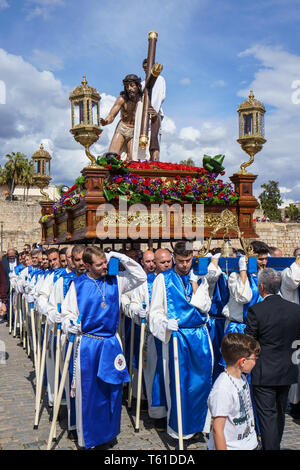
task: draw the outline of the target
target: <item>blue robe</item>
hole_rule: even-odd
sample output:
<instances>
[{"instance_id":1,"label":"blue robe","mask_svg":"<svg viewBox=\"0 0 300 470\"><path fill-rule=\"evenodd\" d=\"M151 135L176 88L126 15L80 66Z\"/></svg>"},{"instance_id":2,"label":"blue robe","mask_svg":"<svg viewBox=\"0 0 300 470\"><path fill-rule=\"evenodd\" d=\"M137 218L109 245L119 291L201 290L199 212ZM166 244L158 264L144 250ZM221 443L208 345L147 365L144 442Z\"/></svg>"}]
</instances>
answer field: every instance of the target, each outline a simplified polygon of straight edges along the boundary
<instances>
[{"instance_id":1,"label":"blue robe","mask_svg":"<svg viewBox=\"0 0 300 470\"><path fill-rule=\"evenodd\" d=\"M94 280L90 279L86 273L74 280L77 297L78 308L81 319L81 326L82 334L80 345L80 364L82 407L82 421L84 442L87 449L110 441L120 433L120 426L122 402L122 384L130 380L121 346L117 336L119 317L119 296L117 280L117 276L106 276L105 296L107 307L101 308L102 298ZM96 282L103 293L103 279L97 279ZM98 340L84 335L91 334L99 338Z\"/></svg>"},{"instance_id":2,"label":"blue robe","mask_svg":"<svg viewBox=\"0 0 300 470\"><path fill-rule=\"evenodd\" d=\"M212 385L213 358L209 334L206 325L207 317L188 302L186 296L192 296L192 287L188 276L178 276L173 268L163 273L165 279L168 313L169 318L179 319L179 329L176 333L178 340L178 348L182 413L183 434L187 435L203 431L208 413L207 401ZM171 405L169 421L169 426L178 433L174 364L173 341L169 340L169 363L170 383Z\"/></svg>"}]
</instances>

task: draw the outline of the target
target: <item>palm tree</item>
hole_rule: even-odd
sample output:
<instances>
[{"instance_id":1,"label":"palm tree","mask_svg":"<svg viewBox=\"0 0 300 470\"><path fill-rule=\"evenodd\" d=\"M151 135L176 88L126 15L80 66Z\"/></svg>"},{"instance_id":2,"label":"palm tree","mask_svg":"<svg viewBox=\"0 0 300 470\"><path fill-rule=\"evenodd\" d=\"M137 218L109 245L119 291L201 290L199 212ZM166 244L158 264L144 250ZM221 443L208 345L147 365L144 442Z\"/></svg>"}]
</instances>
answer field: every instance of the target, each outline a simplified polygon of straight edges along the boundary
<instances>
[{"instance_id":1,"label":"palm tree","mask_svg":"<svg viewBox=\"0 0 300 470\"><path fill-rule=\"evenodd\" d=\"M27 159L25 155L19 152L15 153L13 152L10 154L5 155L8 159L4 167L4 174L6 182L10 188L9 198L12 199L13 193L15 188L21 181L22 174L24 170L24 166L25 168Z\"/></svg>"},{"instance_id":2,"label":"palm tree","mask_svg":"<svg viewBox=\"0 0 300 470\"><path fill-rule=\"evenodd\" d=\"M295 204L291 204L291 202L288 207L285 208L285 215L292 220L297 220L299 216L299 210Z\"/></svg>"},{"instance_id":3,"label":"palm tree","mask_svg":"<svg viewBox=\"0 0 300 470\"><path fill-rule=\"evenodd\" d=\"M34 185L33 170L33 162L26 159L23 166L21 175L20 176L20 183L24 185L24 200L28 200L28 194L30 187ZM25 189L27 189L27 194L25 199L25 197Z\"/></svg>"}]
</instances>

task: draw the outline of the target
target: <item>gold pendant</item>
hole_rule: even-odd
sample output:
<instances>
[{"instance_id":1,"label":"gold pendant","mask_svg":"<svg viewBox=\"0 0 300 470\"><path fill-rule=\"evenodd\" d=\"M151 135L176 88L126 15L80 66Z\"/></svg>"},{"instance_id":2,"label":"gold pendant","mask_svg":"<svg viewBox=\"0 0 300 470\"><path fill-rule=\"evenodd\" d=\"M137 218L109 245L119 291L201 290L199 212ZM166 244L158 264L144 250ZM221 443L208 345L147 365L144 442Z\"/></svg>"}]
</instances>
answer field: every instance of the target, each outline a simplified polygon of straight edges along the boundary
<instances>
[{"instance_id":1,"label":"gold pendant","mask_svg":"<svg viewBox=\"0 0 300 470\"><path fill-rule=\"evenodd\" d=\"M101 304L101 308L105 309L107 306L106 302L104 300Z\"/></svg>"}]
</instances>

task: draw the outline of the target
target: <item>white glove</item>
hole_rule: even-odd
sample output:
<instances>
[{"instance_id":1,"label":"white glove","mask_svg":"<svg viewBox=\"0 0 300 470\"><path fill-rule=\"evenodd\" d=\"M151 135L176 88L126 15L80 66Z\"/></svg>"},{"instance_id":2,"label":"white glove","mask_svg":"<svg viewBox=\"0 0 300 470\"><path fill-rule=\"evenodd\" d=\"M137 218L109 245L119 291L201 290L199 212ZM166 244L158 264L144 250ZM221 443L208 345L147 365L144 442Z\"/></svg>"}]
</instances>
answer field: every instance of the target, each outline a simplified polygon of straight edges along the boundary
<instances>
[{"instance_id":1,"label":"white glove","mask_svg":"<svg viewBox=\"0 0 300 470\"><path fill-rule=\"evenodd\" d=\"M148 310L143 308L144 307L141 307L137 309L137 314L139 317L140 318L146 318L148 313Z\"/></svg>"},{"instance_id":2,"label":"white glove","mask_svg":"<svg viewBox=\"0 0 300 470\"><path fill-rule=\"evenodd\" d=\"M178 331L179 327L178 326L178 321L175 319L169 319L167 325L167 329L171 331Z\"/></svg>"},{"instance_id":3,"label":"white glove","mask_svg":"<svg viewBox=\"0 0 300 470\"><path fill-rule=\"evenodd\" d=\"M57 312L55 315L54 319L55 321L55 323L61 323L61 313Z\"/></svg>"},{"instance_id":4,"label":"white glove","mask_svg":"<svg viewBox=\"0 0 300 470\"><path fill-rule=\"evenodd\" d=\"M210 252L206 254L205 257L210 258L212 257L212 254Z\"/></svg>"},{"instance_id":5,"label":"white glove","mask_svg":"<svg viewBox=\"0 0 300 470\"><path fill-rule=\"evenodd\" d=\"M125 254L112 251L108 252L110 253L105 253L108 263L111 257L113 257L119 259L121 261L122 259L126 259L129 258Z\"/></svg>"},{"instance_id":6,"label":"white glove","mask_svg":"<svg viewBox=\"0 0 300 470\"><path fill-rule=\"evenodd\" d=\"M33 295L32 294L29 294L25 297L27 297L26 299L28 303L34 303L35 300Z\"/></svg>"},{"instance_id":7,"label":"white glove","mask_svg":"<svg viewBox=\"0 0 300 470\"><path fill-rule=\"evenodd\" d=\"M196 284L199 280L200 278L201 280L201 275L199 275L195 274L193 270L192 270L190 274L190 281L192 282L196 282Z\"/></svg>"},{"instance_id":8,"label":"white glove","mask_svg":"<svg viewBox=\"0 0 300 470\"><path fill-rule=\"evenodd\" d=\"M212 256L213 259L217 259L220 258L221 254L222 253L217 253Z\"/></svg>"},{"instance_id":9,"label":"white glove","mask_svg":"<svg viewBox=\"0 0 300 470\"><path fill-rule=\"evenodd\" d=\"M245 256L241 256L239 260L239 270L242 271L246 271L247 269L246 259Z\"/></svg>"},{"instance_id":10,"label":"white glove","mask_svg":"<svg viewBox=\"0 0 300 470\"><path fill-rule=\"evenodd\" d=\"M76 335L80 332L80 325L78 323L74 324L74 323L70 321L70 324L68 328L68 333Z\"/></svg>"}]
</instances>

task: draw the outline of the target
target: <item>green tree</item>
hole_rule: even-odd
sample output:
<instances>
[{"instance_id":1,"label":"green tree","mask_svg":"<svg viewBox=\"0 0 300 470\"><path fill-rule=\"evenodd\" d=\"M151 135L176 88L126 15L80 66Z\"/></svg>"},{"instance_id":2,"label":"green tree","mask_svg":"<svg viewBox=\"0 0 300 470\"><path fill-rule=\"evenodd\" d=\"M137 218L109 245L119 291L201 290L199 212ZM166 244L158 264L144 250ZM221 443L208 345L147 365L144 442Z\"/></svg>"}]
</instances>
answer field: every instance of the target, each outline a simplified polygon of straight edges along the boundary
<instances>
[{"instance_id":1,"label":"green tree","mask_svg":"<svg viewBox=\"0 0 300 470\"><path fill-rule=\"evenodd\" d=\"M285 208L285 216L292 220L297 220L299 216L299 211L298 207L294 204L290 203L288 207Z\"/></svg>"},{"instance_id":2,"label":"green tree","mask_svg":"<svg viewBox=\"0 0 300 470\"><path fill-rule=\"evenodd\" d=\"M9 186L9 198L12 199L13 193L16 186L21 183L23 173L28 161L25 155L19 152L16 153L12 152L11 154L7 154L6 157L9 160L5 164L3 169L1 173L2 173L1 177L4 182Z\"/></svg>"},{"instance_id":3,"label":"green tree","mask_svg":"<svg viewBox=\"0 0 300 470\"><path fill-rule=\"evenodd\" d=\"M32 161L28 161L28 159L25 159L24 165L20 176L20 183L25 186L24 187L24 200L28 200L28 196L29 190L34 184L34 174L33 163ZM27 189L26 195L25 197L25 192Z\"/></svg>"},{"instance_id":4,"label":"green tree","mask_svg":"<svg viewBox=\"0 0 300 470\"><path fill-rule=\"evenodd\" d=\"M282 203L281 195L278 186L278 182L271 180L267 183L264 183L261 187L264 191L259 195L260 205L264 212L264 216L269 218L271 221L280 220L281 218L281 213L279 207Z\"/></svg>"}]
</instances>

